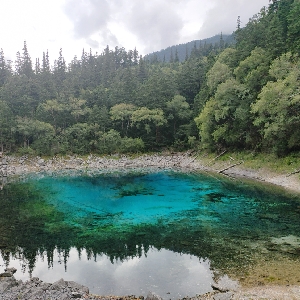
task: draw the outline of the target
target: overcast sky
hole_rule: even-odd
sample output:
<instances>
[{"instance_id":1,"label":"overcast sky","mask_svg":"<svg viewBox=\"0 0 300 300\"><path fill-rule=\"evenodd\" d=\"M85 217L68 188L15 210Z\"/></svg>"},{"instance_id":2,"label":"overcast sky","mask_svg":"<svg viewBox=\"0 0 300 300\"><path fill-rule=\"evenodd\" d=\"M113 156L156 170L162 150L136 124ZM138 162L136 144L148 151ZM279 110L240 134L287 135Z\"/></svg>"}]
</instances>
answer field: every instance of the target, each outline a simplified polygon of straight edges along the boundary
<instances>
[{"instance_id":1,"label":"overcast sky","mask_svg":"<svg viewBox=\"0 0 300 300\"><path fill-rule=\"evenodd\" d=\"M48 49L51 63L58 58L60 47L63 51L63 55L68 63L76 55L80 58L83 48L88 52L90 47L94 53L100 53L108 44L112 49L116 46L123 47L127 50L136 48L142 55L174 45L191 41L197 39L204 39L220 33L231 33L235 30L237 17L241 16L242 26L246 25L250 17L259 12L263 6L268 6L269 0L141 0L0 0L1 7L0 26L0 45L7 59L15 60L17 51L22 51L24 40L26 40L29 52L34 63L36 57L42 58L42 53Z\"/></svg>"}]
</instances>

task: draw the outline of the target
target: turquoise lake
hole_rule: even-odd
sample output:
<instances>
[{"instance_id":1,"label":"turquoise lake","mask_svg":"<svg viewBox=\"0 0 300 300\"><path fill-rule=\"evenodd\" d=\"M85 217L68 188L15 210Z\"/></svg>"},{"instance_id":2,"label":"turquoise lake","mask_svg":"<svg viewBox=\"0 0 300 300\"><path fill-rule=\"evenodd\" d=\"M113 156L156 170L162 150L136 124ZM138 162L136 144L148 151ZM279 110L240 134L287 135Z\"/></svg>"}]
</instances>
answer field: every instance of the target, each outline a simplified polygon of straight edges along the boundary
<instances>
[{"instance_id":1,"label":"turquoise lake","mask_svg":"<svg viewBox=\"0 0 300 300\"><path fill-rule=\"evenodd\" d=\"M8 183L0 193L0 269L6 265L15 266L18 270L15 277L25 280L30 277L38 277L44 281L53 282L61 278L76 281L89 287L92 293L122 295L126 294L145 295L151 290L166 299L202 294L212 290L211 283L227 276L247 282L293 282L288 273L283 277L264 270L253 279L250 271L257 266L292 263L296 266L299 262L300 250L300 197L269 185L263 185L249 181L233 180L211 174L193 173L183 173L172 171L148 172L132 171L125 174L119 172L89 176L85 174L62 174L33 176L23 181Z\"/></svg>"}]
</instances>

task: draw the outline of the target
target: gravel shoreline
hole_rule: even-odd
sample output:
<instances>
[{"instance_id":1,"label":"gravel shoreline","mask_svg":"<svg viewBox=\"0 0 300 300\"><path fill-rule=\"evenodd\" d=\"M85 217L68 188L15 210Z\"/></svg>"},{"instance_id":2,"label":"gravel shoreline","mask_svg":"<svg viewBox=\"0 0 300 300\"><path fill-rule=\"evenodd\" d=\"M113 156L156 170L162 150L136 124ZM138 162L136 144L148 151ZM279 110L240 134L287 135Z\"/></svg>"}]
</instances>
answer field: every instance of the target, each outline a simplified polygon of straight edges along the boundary
<instances>
[{"instance_id":1,"label":"gravel shoreline","mask_svg":"<svg viewBox=\"0 0 300 300\"><path fill-rule=\"evenodd\" d=\"M93 155L83 158L78 156L54 157L48 159L44 159L40 157L33 157L24 156L20 157L8 156L0 156L0 185L5 183L13 178L24 178L31 174L50 174L58 172L70 172L71 171L84 172L89 175L100 173L119 171L122 172L127 172L131 170L150 171L170 169L186 172L201 171L217 173L238 178L246 178L273 184L295 192L300 192L300 180L298 174L289 176L272 172L263 168L256 170L244 168L242 162L233 164L232 161L222 162L216 160L208 162L201 160L198 155L191 152L184 153L173 153L147 155L142 155L134 158L123 155L118 155L101 157Z\"/></svg>"},{"instance_id":2,"label":"gravel shoreline","mask_svg":"<svg viewBox=\"0 0 300 300\"><path fill-rule=\"evenodd\" d=\"M299 176L295 175L290 176L278 174L263 169L257 170L252 170L243 168L242 164L238 163L233 166L232 162L225 162L215 161L205 162L199 158L197 154L190 152L184 153L172 153L147 155L143 155L133 158L122 155L118 155L102 157L91 155L85 158L76 156L56 157L45 159L38 157L28 157L0 156L0 188L2 189L4 185L13 180L25 178L30 175L45 174L54 174L57 172L77 172L92 175L99 173L113 172L116 171L124 172L132 170L149 171L163 170L167 169L188 172L201 171L217 173L238 178L243 177L273 184L283 187L290 191L300 193L300 183ZM0 300L23 299L75 299L144 299L144 297L127 296L125 297L90 295L87 288L73 282L68 282L61 279L55 283L51 284L42 282L38 278L34 278L27 282L16 281L13 276L13 271L9 277L9 272L5 272L0 275ZM236 299L300 299L300 287L287 285L283 286L265 286L245 288L240 288L237 290L233 290L215 285L214 292L186 299L213 299L217 300ZM146 300L156 300L162 299L158 296L151 294L147 296Z\"/></svg>"}]
</instances>

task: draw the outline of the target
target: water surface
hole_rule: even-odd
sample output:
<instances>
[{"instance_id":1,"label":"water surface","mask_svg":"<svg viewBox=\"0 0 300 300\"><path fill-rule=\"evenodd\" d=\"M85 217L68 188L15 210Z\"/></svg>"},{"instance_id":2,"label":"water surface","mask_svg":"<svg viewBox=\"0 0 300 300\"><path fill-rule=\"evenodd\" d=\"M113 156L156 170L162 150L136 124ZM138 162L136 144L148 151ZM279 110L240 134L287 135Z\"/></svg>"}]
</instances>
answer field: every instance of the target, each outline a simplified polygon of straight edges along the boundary
<instances>
[{"instance_id":1,"label":"water surface","mask_svg":"<svg viewBox=\"0 0 300 300\"><path fill-rule=\"evenodd\" d=\"M36 276L45 281L53 282L62 277L68 280L74 280L88 286L93 293L104 294L137 294L146 295L150 289L167 299L205 293L211 290L211 283L219 277L228 274L234 278L247 277L254 266L263 262L287 259L298 263L300 244L300 207L299 196L287 194L280 189L250 182L234 181L205 174L192 173L188 174L170 171L152 173L132 171L125 174L118 173L102 174L91 176L77 174L49 176L39 176L25 181L8 184L0 194L0 242L1 256L0 265L15 265L18 269L17 277L23 279ZM267 273L266 279L271 278Z\"/></svg>"}]
</instances>

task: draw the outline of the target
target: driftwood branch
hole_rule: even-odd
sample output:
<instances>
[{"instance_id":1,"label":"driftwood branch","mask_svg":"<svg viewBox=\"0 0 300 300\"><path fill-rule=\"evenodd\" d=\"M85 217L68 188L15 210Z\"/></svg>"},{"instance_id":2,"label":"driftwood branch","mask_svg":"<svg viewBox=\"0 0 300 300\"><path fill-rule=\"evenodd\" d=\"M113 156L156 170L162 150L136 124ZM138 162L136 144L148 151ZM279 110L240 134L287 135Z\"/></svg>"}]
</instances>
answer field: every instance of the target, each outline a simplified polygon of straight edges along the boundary
<instances>
[{"instance_id":1,"label":"driftwood branch","mask_svg":"<svg viewBox=\"0 0 300 300\"><path fill-rule=\"evenodd\" d=\"M200 153L196 152L196 153L192 159L187 163L187 165L191 164L193 162L199 157Z\"/></svg>"},{"instance_id":2,"label":"driftwood branch","mask_svg":"<svg viewBox=\"0 0 300 300\"><path fill-rule=\"evenodd\" d=\"M206 165L207 166L214 161L223 155L228 151L226 150L223 151L223 152L208 162Z\"/></svg>"},{"instance_id":3,"label":"driftwood branch","mask_svg":"<svg viewBox=\"0 0 300 300\"><path fill-rule=\"evenodd\" d=\"M229 169L241 164L245 162L243 161L241 161L237 163L229 166L219 171L218 172L218 173L222 173Z\"/></svg>"},{"instance_id":4,"label":"driftwood branch","mask_svg":"<svg viewBox=\"0 0 300 300\"><path fill-rule=\"evenodd\" d=\"M288 177L295 174L300 173L300 169L298 170L297 170L288 174L288 175L285 176Z\"/></svg>"}]
</instances>

